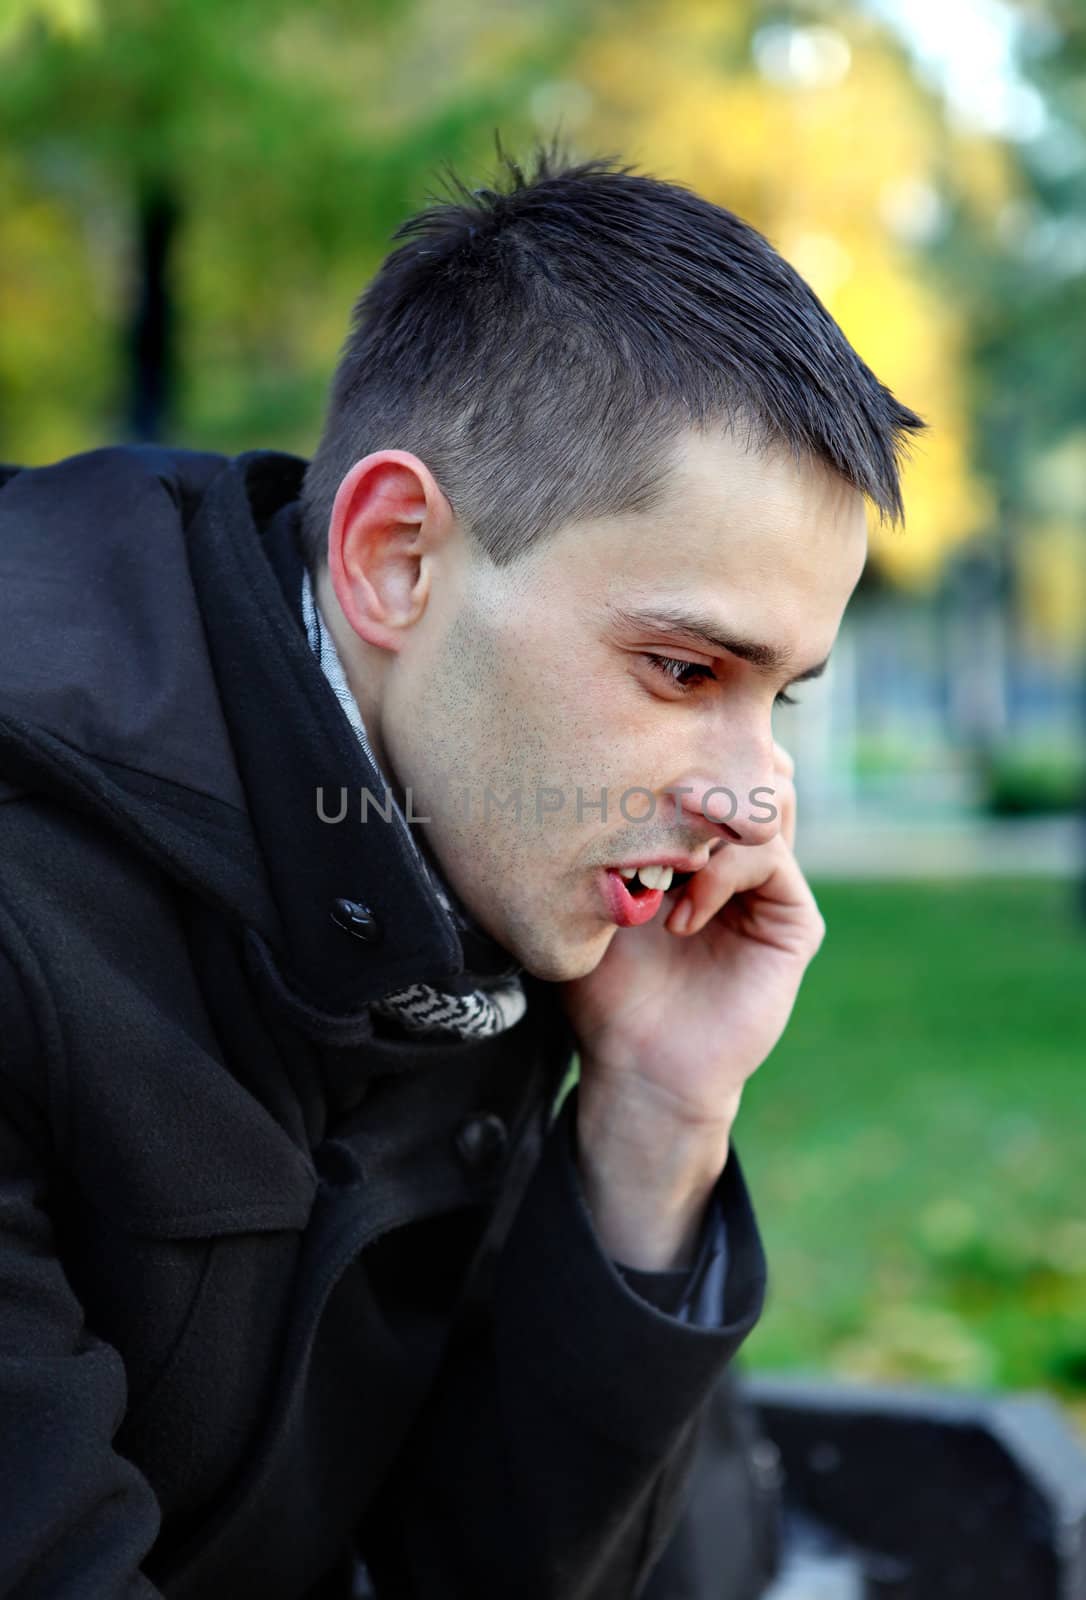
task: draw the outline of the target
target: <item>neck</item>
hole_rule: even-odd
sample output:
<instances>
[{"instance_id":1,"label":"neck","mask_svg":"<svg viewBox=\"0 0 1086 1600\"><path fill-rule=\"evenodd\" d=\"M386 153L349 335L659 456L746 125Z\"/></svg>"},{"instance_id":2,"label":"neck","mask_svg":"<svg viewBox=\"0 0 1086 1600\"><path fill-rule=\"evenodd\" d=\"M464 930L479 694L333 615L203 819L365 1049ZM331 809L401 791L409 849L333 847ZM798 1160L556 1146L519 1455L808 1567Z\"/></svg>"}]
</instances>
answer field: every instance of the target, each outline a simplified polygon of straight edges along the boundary
<instances>
[{"instance_id":1,"label":"neck","mask_svg":"<svg viewBox=\"0 0 1086 1600\"><path fill-rule=\"evenodd\" d=\"M379 708L379 671L365 657L366 646L359 639L338 601L328 568L324 565L318 575L314 587L314 598L323 625L332 636L349 688L358 708L374 758L385 781L399 795L399 788L388 762L381 738Z\"/></svg>"}]
</instances>

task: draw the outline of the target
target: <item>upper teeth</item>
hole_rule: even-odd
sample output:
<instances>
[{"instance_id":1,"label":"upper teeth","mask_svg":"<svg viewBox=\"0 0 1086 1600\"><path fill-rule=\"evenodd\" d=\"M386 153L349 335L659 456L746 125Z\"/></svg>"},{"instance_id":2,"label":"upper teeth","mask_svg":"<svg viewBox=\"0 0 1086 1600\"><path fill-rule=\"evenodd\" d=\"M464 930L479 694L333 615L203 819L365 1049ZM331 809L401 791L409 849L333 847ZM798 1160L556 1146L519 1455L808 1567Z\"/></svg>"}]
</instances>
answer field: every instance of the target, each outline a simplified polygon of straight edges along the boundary
<instances>
[{"instance_id":1,"label":"upper teeth","mask_svg":"<svg viewBox=\"0 0 1086 1600\"><path fill-rule=\"evenodd\" d=\"M651 889L665 890L670 887L674 870L669 866L647 865L636 868L622 868L618 869L621 876L628 881L637 876L643 885Z\"/></svg>"}]
</instances>

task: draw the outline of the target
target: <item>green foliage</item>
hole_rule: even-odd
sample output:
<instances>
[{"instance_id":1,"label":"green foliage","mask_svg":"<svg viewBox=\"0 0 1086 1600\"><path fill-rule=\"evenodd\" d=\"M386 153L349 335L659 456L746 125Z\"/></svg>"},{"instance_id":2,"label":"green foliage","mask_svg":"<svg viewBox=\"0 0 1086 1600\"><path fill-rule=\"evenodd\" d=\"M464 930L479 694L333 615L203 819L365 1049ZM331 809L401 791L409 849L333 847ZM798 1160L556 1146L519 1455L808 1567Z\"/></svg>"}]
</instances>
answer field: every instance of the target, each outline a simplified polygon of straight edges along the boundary
<instances>
[{"instance_id":1,"label":"green foliage","mask_svg":"<svg viewBox=\"0 0 1086 1600\"><path fill-rule=\"evenodd\" d=\"M955 187L952 171L948 175L953 224L932 254L946 288L964 311L977 461L998 489L1011 534L1018 519L1046 509L1037 493L1035 462L1046 449L1059 443L1086 416L1086 368L1073 333L1086 319L1086 275L1081 266L1086 226L1086 161L1083 157L1086 110L1082 91L1086 72L1086 16L1081 7L1052 5L1030 8L1024 17L1025 73L1044 97L1047 125L1042 135L1013 149L1017 193L994 217L978 212Z\"/></svg>"},{"instance_id":2,"label":"green foliage","mask_svg":"<svg viewBox=\"0 0 1086 1600\"><path fill-rule=\"evenodd\" d=\"M11 45L20 39L26 30L38 27L59 36L80 37L95 27L99 19L99 10L96 0L0 0L0 49Z\"/></svg>"},{"instance_id":3,"label":"green foliage","mask_svg":"<svg viewBox=\"0 0 1086 1600\"><path fill-rule=\"evenodd\" d=\"M1055 750L1050 753L1008 753L999 757L993 764L987 780L986 808L993 814L1011 816L1056 814L1076 811L1082 808L1086 794L1086 771L1081 760L1070 751Z\"/></svg>"},{"instance_id":4,"label":"green foliage","mask_svg":"<svg viewBox=\"0 0 1086 1600\"><path fill-rule=\"evenodd\" d=\"M178 206L182 223L171 279L181 318L182 375L173 438L229 450L265 444L308 449L319 425L324 390L354 302L400 221L438 186L442 162L489 174L496 128L516 147L536 133L526 110L533 87L557 71L581 24L567 0L537 13L516 7L496 14L479 3L450 9L428 0L397 5L320 0L301 8L291 0L103 0L81 29L46 25L71 12L74 0L20 8L17 26L0 33L4 93L0 101L0 174L11 197L0 222L0 289L21 299L24 313L0 330L0 456L29 462L115 436L118 430L120 335L135 284L132 235L142 197L162 191ZM38 278L38 263L48 258L48 282ZM54 355L38 349L46 334Z\"/></svg>"},{"instance_id":5,"label":"green foliage","mask_svg":"<svg viewBox=\"0 0 1086 1600\"><path fill-rule=\"evenodd\" d=\"M809 22L809 7L708 7L696 0L630 8L607 0L551 0L539 7L431 0L115 0L0 0L0 178L6 197L0 221L0 457L35 462L121 432L122 334L137 286L132 246L142 197L165 190L182 217L171 280L180 315L181 384L170 432L178 441L232 450L262 443L307 451L318 429L325 387L354 302L400 220L424 201L445 161L486 178L496 127L519 149L565 104L592 148L616 149L686 180L752 217L797 261L866 355L934 424L909 478L910 536L887 550L922 567L989 504L966 453L994 485L1010 537L1032 511L1038 459L1086 409L1082 363L1067 331L1082 324L1085 275L1057 272L1061 249L1045 254L1043 240L1082 238L1086 165L1071 158L1082 128L1083 19L1069 8L1034 7L1028 70L1046 98L1066 159L1052 161L1052 142L1012 148L988 140L975 163L882 30L846 6L817 9L853 52L850 72L829 88L770 83L756 68L751 40L772 22ZM948 219L923 264L881 219L888 194L931 184ZM978 181L975 170L1005 169L1020 192L1017 220L1001 210L1003 182Z\"/></svg>"}]
</instances>

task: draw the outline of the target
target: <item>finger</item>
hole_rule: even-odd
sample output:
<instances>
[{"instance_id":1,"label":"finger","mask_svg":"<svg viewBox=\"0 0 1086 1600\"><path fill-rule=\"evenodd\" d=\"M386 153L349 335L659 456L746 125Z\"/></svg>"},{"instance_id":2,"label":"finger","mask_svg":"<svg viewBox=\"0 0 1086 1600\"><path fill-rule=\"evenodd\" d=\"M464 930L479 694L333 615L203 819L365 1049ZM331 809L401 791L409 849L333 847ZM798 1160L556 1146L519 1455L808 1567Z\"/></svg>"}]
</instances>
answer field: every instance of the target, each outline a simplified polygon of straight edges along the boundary
<instances>
[{"instance_id":1,"label":"finger","mask_svg":"<svg viewBox=\"0 0 1086 1600\"><path fill-rule=\"evenodd\" d=\"M738 896L745 896L743 914L749 924L761 930L756 936L794 954L807 950L809 957L819 945L821 920L814 897L793 854L779 835L765 846L729 850L731 871L717 870L711 883L696 884L709 868L703 869L687 886L692 914L688 924L674 929L670 918L666 927L684 937L697 935L721 913Z\"/></svg>"},{"instance_id":2,"label":"finger","mask_svg":"<svg viewBox=\"0 0 1086 1600\"><path fill-rule=\"evenodd\" d=\"M682 894L666 920L666 927L671 931L685 934L696 933L723 907L734 894L757 886L773 872L775 863L767 857L774 847L772 842L763 846L721 845L702 868L689 879Z\"/></svg>"}]
</instances>

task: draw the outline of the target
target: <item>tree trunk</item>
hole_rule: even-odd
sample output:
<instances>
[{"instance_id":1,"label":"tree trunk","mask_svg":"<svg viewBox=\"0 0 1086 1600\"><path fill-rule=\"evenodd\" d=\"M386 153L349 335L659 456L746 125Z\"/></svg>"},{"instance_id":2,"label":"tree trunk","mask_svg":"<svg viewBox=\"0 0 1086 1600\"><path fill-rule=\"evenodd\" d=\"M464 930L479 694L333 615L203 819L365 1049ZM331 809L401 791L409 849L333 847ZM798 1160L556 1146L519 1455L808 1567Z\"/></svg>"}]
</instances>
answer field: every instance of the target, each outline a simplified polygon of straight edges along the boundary
<instances>
[{"instance_id":1,"label":"tree trunk","mask_svg":"<svg viewBox=\"0 0 1086 1600\"><path fill-rule=\"evenodd\" d=\"M170 254L180 216L173 195L165 186L147 189L140 197L137 225L135 285L127 340L129 385L126 422L129 436L137 440L152 441L161 439L168 423L175 378L175 313L170 281Z\"/></svg>"}]
</instances>

